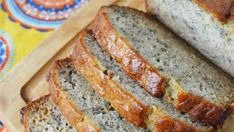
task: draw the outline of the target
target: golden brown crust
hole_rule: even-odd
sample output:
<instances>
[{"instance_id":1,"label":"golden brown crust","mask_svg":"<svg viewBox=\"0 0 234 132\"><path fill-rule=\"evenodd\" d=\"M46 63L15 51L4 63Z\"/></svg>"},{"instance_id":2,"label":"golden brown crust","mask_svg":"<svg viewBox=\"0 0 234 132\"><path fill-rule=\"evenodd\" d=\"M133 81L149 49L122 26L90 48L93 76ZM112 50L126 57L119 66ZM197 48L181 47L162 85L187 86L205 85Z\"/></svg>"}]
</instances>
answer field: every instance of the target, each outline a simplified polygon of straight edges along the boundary
<instances>
[{"instance_id":1,"label":"golden brown crust","mask_svg":"<svg viewBox=\"0 0 234 132\"><path fill-rule=\"evenodd\" d=\"M154 128L155 126L154 131L157 132L173 131L178 132L196 132L197 130L193 127L189 126L186 124L180 121L173 120L170 118L165 117L163 118L159 117L155 117L155 119L153 119L158 121L156 122Z\"/></svg>"},{"instance_id":2,"label":"golden brown crust","mask_svg":"<svg viewBox=\"0 0 234 132\"><path fill-rule=\"evenodd\" d=\"M112 57L120 64L125 72L134 80L138 82L140 86L141 86L149 93L153 96L158 96L156 97L162 96L164 92L163 81L163 80L157 69L144 60L144 58L139 55L127 40L118 33L109 21L107 16L106 15L106 11L105 7L104 7L99 10L99 11L93 23L89 27L92 31L95 36L95 37L100 44L110 55Z\"/></svg>"},{"instance_id":3,"label":"golden brown crust","mask_svg":"<svg viewBox=\"0 0 234 132\"><path fill-rule=\"evenodd\" d=\"M181 93L179 95L175 105L176 109L187 113L194 118L212 125L216 127L222 128L224 122L231 113L232 111L230 107L228 107L218 106L198 96L193 95L188 93Z\"/></svg>"},{"instance_id":4,"label":"golden brown crust","mask_svg":"<svg viewBox=\"0 0 234 132\"><path fill-rule=\"evenodd\" d=\"M28 122L29 118L28 120L29 112L33 109L35 109L33 108L39 105L37 104L42 104L40 103L46 100L50 97L50 94L43 96L40 98L28 103L27 106L23 107L20 112L22 116L22 117L21 121L24 126L25 130L25 132L30 132L30 129L28 124L29 124Z\"/></svg>"},{"instance_id":5,"label":"golden brown crust","mask_svg":"<svg viewBox=\"0 0 234 132\"><path fill-rule=\"evenodd\" d=\"M194 127L183 122L172 118L170 117L166 114L162 112L158 109L154 107L153 106L153 111L151 115L149 115L149 121L148 125L150 126L153 131L154 132L200 132L205 130ZM206 130L204 131L209 131L210 130Z\"/></svg>"},{"instance_id":6,"label":"golden brown crust","mask_svg":"<svg viewBox=\"0 0 234 132\"><path fill-rule=\"evenodd\" d=\"M133 96L127 92L123 89L106 74L103 72L99 66L99 63L88 50L84 43L84 36L85 36L87 32L83 30L80 34L78 39L77 39L75 48L73 54L73 58L75 58L75 65L77 69L78 70L82 73L87 80L91 82L93 89L112 105L115 110L120 113L121 117L122 116L131 123L138 127L145 127L144 118L145 120L145 112L146 114L148 110L149 109L145 106L138 100Z\"/></svg>"},{"instance_id":7,"label":"golden brown crust","mask_svg":"<svg viewBox=\"0 0 234 132\"><path fill-rule=\"evenodd\" d=\"M192 0L206 10L212 14L220 21L224 23L227 23L229 21L234 21L234 0Z\"/></svg>"},{"instance_id":8,"label":"golden brown crust","mask_svg":"<svg viewBox=\"0 0 234 132\"><path fill-rule=\"evenodd\" d=\"M232 109L231 106L219 106L199 96L194 95L190 93L185 92L177 83L173 83L175 84L171 87L175 90L176 90L177 96L173 103L173 104L177 110L187 113L192 117L196 119L204 122L216 127L222 128L224 122L227 117L232 113Z\"/></svg>"},{"instance_id":9,"label":"golden brown crust","mask_svg":"<svg viewBox=\"0 0 234 132\"><path fill-rule=\"evenodd\" d=\"M51 70L48 76L48 78L47 80L49 81L50 87L51 96L56 105L58 105L60 109L64 116L73 127L76 128L77 131L88 132L92 131L93 132L98 132L100 131L83 113L78 110L71 100L69 100L65 93L64 94L60 87L58 81L59 83L58 76L58 71L60 67L62 62L67 61L72 61L68 58L67 58L63 60L59 60L55 62L54 66Z\"/></svg>"}]
</instances>

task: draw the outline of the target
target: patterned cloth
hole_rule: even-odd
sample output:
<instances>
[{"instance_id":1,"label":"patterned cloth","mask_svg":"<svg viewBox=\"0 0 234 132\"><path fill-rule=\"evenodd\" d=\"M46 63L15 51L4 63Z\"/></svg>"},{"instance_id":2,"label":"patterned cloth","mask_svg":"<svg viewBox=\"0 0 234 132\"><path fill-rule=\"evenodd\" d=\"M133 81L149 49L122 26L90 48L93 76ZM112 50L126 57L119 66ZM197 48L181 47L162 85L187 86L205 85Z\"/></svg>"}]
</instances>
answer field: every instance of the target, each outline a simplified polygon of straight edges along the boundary
<instances>
[{"instance_id":1,"label":"patterned cloth","mask_svg":"<svg viewBox=\"0 0 234 132\"><path fill-rule=\"evenodd\" d=\"M39 43L53 32L57 28L63 23L63 21L69 17L78 9L85 3L89 0L0 0L1 9L0 10L0 78L5 75L6 75L9 70L13 67L32 51ZM4 126L0 120L0 132L2 131Z\"/></svg>"}]
</instances>

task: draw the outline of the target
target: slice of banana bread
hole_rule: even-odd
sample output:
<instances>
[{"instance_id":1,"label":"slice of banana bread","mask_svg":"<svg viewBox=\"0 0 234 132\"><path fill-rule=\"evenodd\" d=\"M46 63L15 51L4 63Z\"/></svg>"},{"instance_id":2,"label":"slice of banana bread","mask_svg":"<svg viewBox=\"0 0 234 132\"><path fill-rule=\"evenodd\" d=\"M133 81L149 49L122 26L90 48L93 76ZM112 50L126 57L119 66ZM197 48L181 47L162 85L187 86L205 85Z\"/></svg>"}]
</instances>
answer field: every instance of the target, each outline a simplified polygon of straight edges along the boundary
<instances>
[{"instance_id":1,"label":"slice of banana bread","mask_svg":"<svg viewBox=\"0 0 234 132\"><path fill-rule=\"evenodd\" d=\"M102 131L114 132L125 131L132 131L136 132L149 131L148 129L138 128L129 123L123 118L122 118L118 112L114 110L110 103L107 102L98 95L94 91L88 81L86 81L84 77L76 70L73 63L69 58L62 60L57 60L50 73L48 77L48 81L50 82L51 92L55 102L58 104L63 100L70 100L74 105L74 110L72 110L59 104L60 109L65 109L68 111L64 114L70 121L78 118L69 118L69 112L73 117L77 113L72 111L81 111L86 116L95 123L96 126ZM71 124L75 126L82 120L78 120L77 122Z\"/></svg>"},{"instance_id":2,"label":"slice of banana bread","mask_svg":"<svg viewBox=\"0 0 234 132\"><path fill-rule=\"evenodd\" d=\"M165 98L174 105L176 109L187 113L194 118L210 124L216 127L222 127L225 120L232 112L231 106L230 106L234 99L234 89L232 83L234 79L221 71L216 67L208 62L196 52L182 41L166 29L165 27L142 12L125 7L111 6L109 7L104 7L99 11L93 24L89 27L95 35L100 44L111 56L115 60L120 64L122 68L131 78L139 83L143 87L137 78L132 78L131 73L139 72L145 82L148 81L147 85L153 86L158 84L158 77L150 75L149 78L145 79L145 75L140 73L148 73L142 65L148 65L152 64L151 67L155 67L160 71L159 74L163 75L164 85L166 92Z\"/></svg>"},{"instance_id":3,"label":"slice of banana bread","mask_svg":"<svg viewBox=\"0 0 234 132\"><path fill-rule=\"evenodd\" d=\"M104 76L108 76L110 77L105 79L113 82L117 82L125 92L132 94L136 98L140 100L144 105L148 105L151 111L147 113L145 112L141 114L146 114L146 118L142 121L146 122L148 129L149 127L152 131L169 130L176 130L180 131L184 130L197 131L208 131L212 130L212 127L196 121L188 117L188 116L175 111L168 103L159 98L155 98L145 91L146 90L141 89L137 82L135 82L125 74L118 64L105 52L91 34L86 31L82 31L79 36L79 41L76 45L73 55L75 59L77 68L89 80L93 80L98 76L94 74L98 71L88 65L93 65L93 67L98 68L100 72L99 72L101 80L103 80ZM93 87L95 87L95 91L112 103L114 98L109 100L105 98L105 94L122 97L119 93L115 94L109 92L108 93L109 89L119 89L119 87L114 86L115 84L111 85L107 85L102 81L101 84L97 84L93 83ZM117 100L121 104L125 104L125 98L123 97L122 100ZM127 107L132 105L126 104ZM135 116L139 116L139 114L135 114ZM132 101L131 104L135 104ZM130 111L129 114L133 114ZM123 117L127 117L124 114ZM129 121L134 124L131 120Z\"/></svg>"},{"instance_id":4,"label":"slice of banana bread","mask_svg":"<svg viewBox=\"0 0 234 132\"><path fill-rule=\"evenodd\" d=\"M62 114L57 106L53 104L53 102L49 95L46 95L30 103L25 107L22 110L22 123L24 124L26 132L50 132L54 131L67 132L76 132L76 129L71 126L66 120Z\"/></svg>"}]
</instances>

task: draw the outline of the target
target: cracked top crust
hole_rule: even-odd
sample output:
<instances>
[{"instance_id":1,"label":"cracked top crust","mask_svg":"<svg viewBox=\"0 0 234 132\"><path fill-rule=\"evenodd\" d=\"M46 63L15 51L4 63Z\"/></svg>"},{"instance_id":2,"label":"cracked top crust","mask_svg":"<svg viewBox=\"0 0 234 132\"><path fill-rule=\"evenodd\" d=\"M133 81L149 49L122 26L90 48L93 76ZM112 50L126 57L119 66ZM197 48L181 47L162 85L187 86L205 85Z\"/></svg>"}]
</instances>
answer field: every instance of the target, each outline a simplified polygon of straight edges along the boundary
<instances>
[{"instance_id":1,"label":"cracked top crust","mask_svg":"<svg viewBox=\"0 0 234 132\"><path fill-rule=\"evenodd\" d=\"M220 21L225 24L226 23L230 22L228 21L234 22L234 0L192 0L196 3L209 12Z\"/></svg>"}]
</instances>

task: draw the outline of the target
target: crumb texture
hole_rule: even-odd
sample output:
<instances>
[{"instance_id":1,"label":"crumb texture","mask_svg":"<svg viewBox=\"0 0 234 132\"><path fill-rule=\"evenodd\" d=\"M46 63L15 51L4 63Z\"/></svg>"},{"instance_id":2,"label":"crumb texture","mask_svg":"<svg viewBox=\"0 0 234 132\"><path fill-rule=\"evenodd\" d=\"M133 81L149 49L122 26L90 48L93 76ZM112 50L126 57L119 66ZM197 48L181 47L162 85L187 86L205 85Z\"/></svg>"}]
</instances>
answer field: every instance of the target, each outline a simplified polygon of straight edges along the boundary
<instances>
[{"instance_id":1,"label":"crumb texture","mask_svg":"<svg viewBox=\"0 0 234 132\"><path fill-rule=\"evenodd\" d=\"M76 131L66 120L62 115L62 114L57 106L55 106L49 96L45 97L47 98L43 98L43 100L40 100L36 101L28 111L28 120L27 122L29 127L29 131L32 132L49 132L56 131L65 132L69 131L70 132L74 132Z\"/></svg>"}]
</instances>

